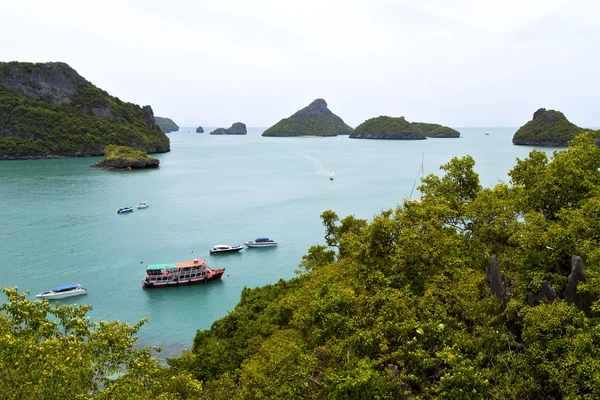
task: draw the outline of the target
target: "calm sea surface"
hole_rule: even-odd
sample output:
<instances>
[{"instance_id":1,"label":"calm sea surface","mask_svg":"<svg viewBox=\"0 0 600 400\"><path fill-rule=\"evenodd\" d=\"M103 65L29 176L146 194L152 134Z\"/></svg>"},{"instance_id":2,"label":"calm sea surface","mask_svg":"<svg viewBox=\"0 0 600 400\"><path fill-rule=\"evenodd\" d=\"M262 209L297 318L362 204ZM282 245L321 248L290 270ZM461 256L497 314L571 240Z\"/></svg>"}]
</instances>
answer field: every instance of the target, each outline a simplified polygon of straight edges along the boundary
<instances>
[{"instance_id":1,"label":"calm sea surface","mask_svg":"<svg viewBox=\"0 0 600 400\"><path fill-rule=\"evenodd\" d=\"M250 128L247 136L219 136L197 133L191 128L180 128L180 132L170 133L171 153L157 155L161 162L159 170L116 172L88 168L100 158L0 162L0 286L30 290L30 297L59 285L79 282L88 289L88 295L66 299L61 302L92 304L91 319L120 320L134 323L145 317L150 321L139 331L141 345L163 345L162 357L175 355L190 347L196 331L205 329L235 307L243 287L257 287L293 277L302 256L311 245L324 243L320 214L329 208L342 217L350 214L369 219L383 210L392 208L409 196L424 156L425 173L440 173L439 167L455 156L472 155L484 187L508 180L508 172L514 165L517 157L524 159L533 148L511 145L514 128L459 128L463 138L413 141L354 140L344 136L332 138L262 138L263 128ZM186 287L144 290L141 286L146 264L186 261L193 258L192 250L212 267L227 267L223 280ZM279 241L278 248L244 249L240 254L208 255L213 244L238 244L264 235ZM149 208L122 215L115 213L122 206L134 206L143 200L149 203ZM329 175L334 172L335 180L330 182Z\"/></svg>"}]
</instances>

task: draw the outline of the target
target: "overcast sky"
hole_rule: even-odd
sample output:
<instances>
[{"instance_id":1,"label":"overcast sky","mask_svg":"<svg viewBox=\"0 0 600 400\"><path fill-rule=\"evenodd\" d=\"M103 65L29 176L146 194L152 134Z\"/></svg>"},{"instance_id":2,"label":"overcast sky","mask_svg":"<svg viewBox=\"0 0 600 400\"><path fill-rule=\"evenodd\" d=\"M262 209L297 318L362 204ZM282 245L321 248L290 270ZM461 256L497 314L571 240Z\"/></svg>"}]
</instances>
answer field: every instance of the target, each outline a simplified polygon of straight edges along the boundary
<instances>
[{"instance_id":1,"label":"overcast sky","mask_svg":"<svg viewBox=\"0 0 600 400\"><path fill-rule=\"evenodd\" d=\"M331 110L353 127L378 115L405 116L408 121L434 122L454 127L522 126L540 106L563 111L569 120L582 127L600 127L599 99L600 93L600 0L364 0L305 0L301 1L271 0L105 0L92 2L83 0L0 0L0 61L66 62L87 80L122 100L152 107L156 116L170 117L180 126L229 126L237 120L256 127L267 127L288 116L317 98L325 98Z\"/></svg>"}]
</instances>

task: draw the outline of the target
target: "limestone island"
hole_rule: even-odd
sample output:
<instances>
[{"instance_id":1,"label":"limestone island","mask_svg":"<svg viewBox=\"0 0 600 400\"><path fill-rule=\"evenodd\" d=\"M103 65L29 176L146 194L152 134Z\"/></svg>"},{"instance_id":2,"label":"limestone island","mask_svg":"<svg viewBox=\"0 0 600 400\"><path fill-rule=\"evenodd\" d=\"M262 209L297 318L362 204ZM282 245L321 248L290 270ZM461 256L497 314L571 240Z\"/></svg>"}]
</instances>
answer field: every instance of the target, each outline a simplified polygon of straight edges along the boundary
<instances>
[{"instance_id":1,"label":"limestone island","mask_svg":"<svg viewBox=\"0 0 600 400\"><path fill-rule=\"evenodd\" d=\"M245 124L240 122L235 122L231 127L227 129L223 128L218 128L211 132L209 133L212 135L242 135L247 134L246 126Z\"/></svg>"},{"instance_id":2,"label":"limestone island","mask_svg":"<svg viewBox=\"0 0 600 400\"><path fill-rule=\"evenodd\" d=\"M159 160L146 154L145 152L126 146L108 145L104 151L104 159L91 165L91 167L107 170L129 170L136 169L159 168Z\"/></svg>"},{"instance_id":3,"label":"limestone island","mask_svg":"<svg viewBox=\"0 0 600 400\"><path fill-rule=\"evenodd\" d=\"M124 144L149 153L170 152L170 141L157 124L151 106L142 107L121 100L98 88L81 76L67 64L59 62L44 63L0 62L0 160L101 156L106 146L113 144Z\"/></svg>"},{"instance_id":4,"label":"limestone island","mask_svg":"<svg viewBox=\"0 0 600 400\"><path fill-rule=\"evenodd\" d=\"M167 133L174 132L179 130L179 127L172 119L163 117L158 117L158 116L154 118L156 122L159 126L163 132Z\"/></svg>"},{"instance_id":5,"label":"limestone island","mask_svg":"<svg viewBox=\"0 0 600 400\"><path fill-rule=\"evenodd\" d=\"M429 138L460 138L459 132L451 128L437 124L416 122L410 123L403 117L399 117L379 116L379 117L369 119L356 127L350 138L369 139L402 140L423 140Z\"/></svg>"},{"instance_id":6,"label":"limestone island","mask_svg":"<svg viewBox=\"0 0 600 400\"><path fill-rule=\"evenodd\" d=\"M204 128L203 130L202 126L198 126L200 127L196 128L196 133L204 133Z\"/></svg>"},{"instance_id":7,"label":"limestone island","mask_svg":"<svg viewBox=\"0 0 600 400\"><path fill-rule=\"evenodd\" d=\"M518 129L514 135L512 141L516 145L524 145L550 147L556 146L559 147L566 147L573 138L579 134L585 131L592 133L598 138L600 131L581 128L572 123L566 118L562 112L540 108L533 115L533 119Z\"/></svg>"},{"instance_id":8,"label":"limestone island","mask_svg":"<svg viewBox=\"0 0 600 400\"><path fill-rule=\"evenodd\" d=\"M353 132L353 128L347 125L343 120L328 109L327 104L324 99L316 99L306 107L298 111L288 118L283 119L265 131L261 136L270 137L286 137L309 136L327 136L348 135Z\"/></svg>"}]
</instances>

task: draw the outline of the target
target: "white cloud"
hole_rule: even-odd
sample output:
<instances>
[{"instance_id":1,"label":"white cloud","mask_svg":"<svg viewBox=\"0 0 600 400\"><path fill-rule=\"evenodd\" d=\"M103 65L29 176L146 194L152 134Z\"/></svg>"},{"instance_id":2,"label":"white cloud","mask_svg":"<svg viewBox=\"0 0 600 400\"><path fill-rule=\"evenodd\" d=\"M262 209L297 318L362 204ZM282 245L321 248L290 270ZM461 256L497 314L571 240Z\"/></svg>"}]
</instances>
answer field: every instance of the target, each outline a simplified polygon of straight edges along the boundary
<instances>
[{"instance_id":1,"label":"white cloud","mask_svg":"<svg viewBox=\"0 0 600 400\"><path fill-rule=\"evenodd\" d=\"M108 0L92 5L74 0L54 2L27 0L0 3L2 61L65 61L96 85L126 101L152 105L157 115L172 117L179 125L227 125L239 120L251 126L269 126L320 96L327 100L331 109L353 126L376 115L404 115L408 119L443 123L453 126L519 126L539 107L562 109L572 121L581 125L600 125L595 112L598 101L597 56L600 35L598 21L600 5L592 1L540 0L519 1L425 0L369 1L307 0L300 2L222 0L218 1Z\"/></svg>"}]
</instances>

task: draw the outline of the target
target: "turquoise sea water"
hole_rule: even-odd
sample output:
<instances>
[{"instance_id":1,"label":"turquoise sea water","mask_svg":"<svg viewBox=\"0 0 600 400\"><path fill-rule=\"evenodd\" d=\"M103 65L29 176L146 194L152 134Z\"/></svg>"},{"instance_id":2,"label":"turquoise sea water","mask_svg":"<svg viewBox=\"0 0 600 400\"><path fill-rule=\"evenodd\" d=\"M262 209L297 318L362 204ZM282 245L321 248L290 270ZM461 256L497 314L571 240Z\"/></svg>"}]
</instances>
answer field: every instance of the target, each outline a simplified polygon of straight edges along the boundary
<instances>
[{"instance_id":1,"label":"turquoise sea water","mask_svg":"<svg viewBox=\"0 0 600 400\"><path fill-rule=\"evenodd\" d=\"M209 328L212 323L234 308L244 287L256 287L293 277L302 256L311 245L324 243L320 214L329 208L342 217L350 214L369 219L383 210L392 208L409 196L423 158L425 173L440 173L439 167L455 156L472 155L484 187L508 180L507 172L514 166L516 157L525 158L532 148L511 145L514 128L459 128L463 138L407 141L354 140L344 136L332 138L262 138L263 128L250 128L247 136L220 136L195 133L193 128L180 128L179 132L170 133L171 153L157 155L161 162L159 170L116 172L88 168L97 158L0 162L0 286L30 290L30 296L62 284L80 283L88 289L88 295L60 300L64 303L92 304L91 318L135 322L142 318L150 320L140 331L140 344L163 346L163 357L175 355L190 347L196 331ZM226 267L224 279L206 284L144 291L141 286L146 264L177 262L193 259L192 250L212 267ZM246 249L237 254L208 255L214 244L238 244L264 235L279 241L278 248ZM149 203L149 208L120 215L115 212L122 206L134 206L143 200ZM335 180L330 182L329 175L334 172Z\"/></svg>"}]
</instances>

